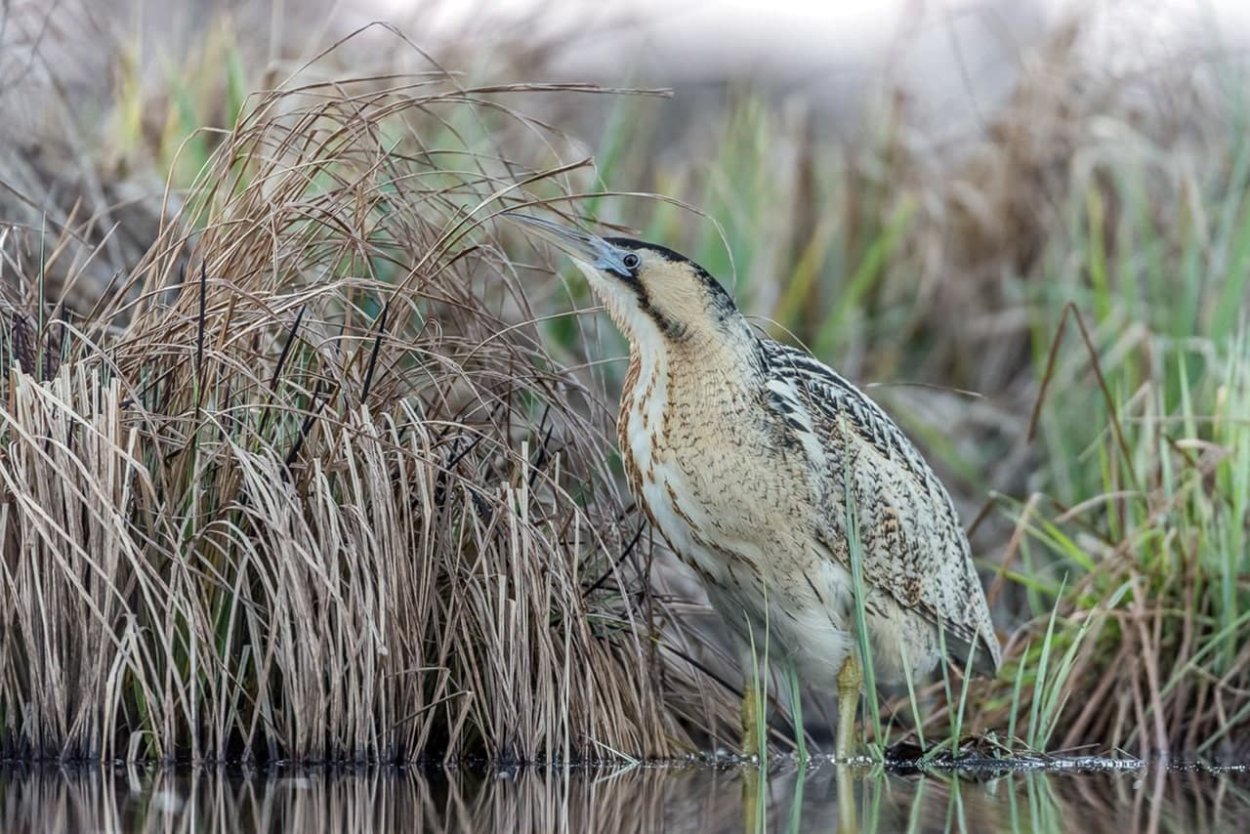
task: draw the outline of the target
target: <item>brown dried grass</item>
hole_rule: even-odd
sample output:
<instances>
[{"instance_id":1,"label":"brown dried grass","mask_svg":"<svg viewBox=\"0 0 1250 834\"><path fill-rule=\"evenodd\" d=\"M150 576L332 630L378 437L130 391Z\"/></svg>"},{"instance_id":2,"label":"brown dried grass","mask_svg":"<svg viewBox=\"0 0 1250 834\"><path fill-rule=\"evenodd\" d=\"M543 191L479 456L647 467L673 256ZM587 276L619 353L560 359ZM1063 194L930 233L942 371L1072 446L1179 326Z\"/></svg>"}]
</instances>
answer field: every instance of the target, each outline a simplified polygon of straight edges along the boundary
<instances>
[{"instance_id":1,"label":"brown dried grass","mask_svg":"<svg viewBox=\"0 0 1250 834\"><path fill-rule=\"evenodd\" d=\"M544 348L518 268L504 258L487 213L526 196L525 185L558 194L579 163L524 164L497 150L509 135L525 132L549 162L563 140L508 108L509 88L467 89L438 72L287 86L256 98L248 116L222 142L184 211L166 224L142 261L87 318L43 327L67 343L57 367L12 366L3 382L0 533L0 751L27 757L404 761L430 757L552 760L671 755L690 746L688 730L718 720L699 682L654 647L669 618L639 575L647 550L611 471L603 402Z\"/></svg>"}]
</instances>

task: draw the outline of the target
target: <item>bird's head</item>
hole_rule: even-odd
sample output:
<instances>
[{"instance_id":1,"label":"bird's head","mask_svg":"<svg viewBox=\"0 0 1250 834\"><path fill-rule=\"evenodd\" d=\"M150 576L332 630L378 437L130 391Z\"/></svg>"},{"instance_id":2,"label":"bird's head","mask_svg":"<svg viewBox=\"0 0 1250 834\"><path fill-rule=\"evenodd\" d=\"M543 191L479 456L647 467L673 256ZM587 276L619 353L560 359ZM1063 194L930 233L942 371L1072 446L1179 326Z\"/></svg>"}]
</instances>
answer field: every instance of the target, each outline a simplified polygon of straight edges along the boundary
<instances>
[{"instance_id":1,"label":"bird's head","mask_svg":"<svg viewBox=\"0 0 1250 834\"><path fill-rule=\"evenodd\" d=\"M530 230L558 247L574 260L618 327L632 343L643 344L659 338L670 344L693 343L739 337L751 331L726 291L706 270L683 256L662 246L623 237L600 237L583 231L525 215L509 213L505 217L521 222Z\"/></svg>"}]
</instances>

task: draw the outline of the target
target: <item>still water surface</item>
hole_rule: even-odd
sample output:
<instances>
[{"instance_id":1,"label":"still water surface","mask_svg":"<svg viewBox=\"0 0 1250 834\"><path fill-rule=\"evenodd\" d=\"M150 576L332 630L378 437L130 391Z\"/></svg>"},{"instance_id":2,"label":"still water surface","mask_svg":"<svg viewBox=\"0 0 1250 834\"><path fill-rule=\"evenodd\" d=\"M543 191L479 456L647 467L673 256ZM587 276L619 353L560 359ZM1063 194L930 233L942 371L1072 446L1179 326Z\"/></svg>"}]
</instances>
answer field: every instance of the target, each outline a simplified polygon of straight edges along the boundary
<instances>
[{"instance_id":1,"label":"still water surface","mask_svg":"<svg viewBox=\"0 0 1250 834\"><path fill-rule=\"evenodd\" d=\"M225 831L315 834L360 834L364 832L600 832L610 834L769 832L1117 832L1244 832L1250 829L1250 774L1163 770L1074 774L1016 773L995 778L968 778L941 774L902 776L864 770L841 780L832 764L818 762L801 771L792 765L774 769L764 781L748 769L673 766L563 772L531 769L484 774L398 769L306 769L267 773L227 770L96 769L0 766L0 833L69 832L121 834Z\"/></svg>"}]
</instances>

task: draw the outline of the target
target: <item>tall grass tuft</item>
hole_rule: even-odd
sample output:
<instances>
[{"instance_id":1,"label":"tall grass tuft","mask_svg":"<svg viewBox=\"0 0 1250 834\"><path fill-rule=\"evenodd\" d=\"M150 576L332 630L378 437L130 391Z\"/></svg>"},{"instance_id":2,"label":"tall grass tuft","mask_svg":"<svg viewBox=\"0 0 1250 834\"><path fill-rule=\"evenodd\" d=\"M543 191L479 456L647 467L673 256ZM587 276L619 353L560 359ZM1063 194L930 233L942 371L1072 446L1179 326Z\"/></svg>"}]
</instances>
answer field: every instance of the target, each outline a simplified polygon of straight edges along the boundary
<instances>
[{"instance_id":1,"label":"tall grass tuft","mask_svg":"<svg viewBox=\"0 0 1250 834\"><path fill-rule=\"evenodd\" d=\"M700 721L679 706L703 700L684 667L664 668L653 643L667 616L640 573L645 550L609 464L603 402L542 347L522 267L506 260L487 214L528 179L555 193L572 165L504 157L493 143L540 130L507 106L507 88L472 89L433 73L320 83L297 81L248 101L185 202L138 265L91 316L62 324L65 344L56 367L9 363L0 386L0 754L48 758L258 759L404 761L432 757L568 761L626 753L656 757L689 748L688 729ZM24 333L10 314L7 333Z\"/></svg>"}]
</instances>

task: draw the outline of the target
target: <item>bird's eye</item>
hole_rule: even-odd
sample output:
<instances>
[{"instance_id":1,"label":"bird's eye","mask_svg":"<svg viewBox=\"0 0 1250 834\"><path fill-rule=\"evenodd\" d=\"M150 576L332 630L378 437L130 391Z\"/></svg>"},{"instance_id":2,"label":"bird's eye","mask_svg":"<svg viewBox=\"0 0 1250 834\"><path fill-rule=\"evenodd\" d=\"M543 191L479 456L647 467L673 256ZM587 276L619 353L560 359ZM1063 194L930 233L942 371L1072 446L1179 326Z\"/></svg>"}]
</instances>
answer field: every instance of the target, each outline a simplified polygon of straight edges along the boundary
<instances>
[{"instance_id":1,"label":"bird's eye","mask_svg":"<svg viewBox=\"0 0 1250 834\"><path fill-rule=\"evenodd\" d=\"M625 267L631 270L637 269L640 264L640 259L638 255L634 253L628 253L623 256L622 261Z\"/></svg>"}]
</instances>

